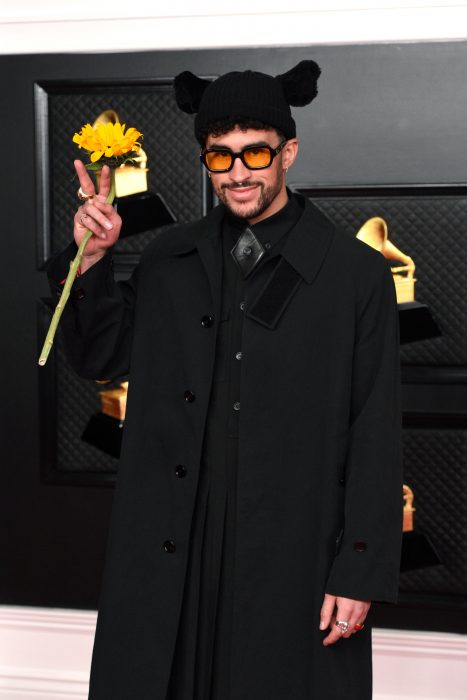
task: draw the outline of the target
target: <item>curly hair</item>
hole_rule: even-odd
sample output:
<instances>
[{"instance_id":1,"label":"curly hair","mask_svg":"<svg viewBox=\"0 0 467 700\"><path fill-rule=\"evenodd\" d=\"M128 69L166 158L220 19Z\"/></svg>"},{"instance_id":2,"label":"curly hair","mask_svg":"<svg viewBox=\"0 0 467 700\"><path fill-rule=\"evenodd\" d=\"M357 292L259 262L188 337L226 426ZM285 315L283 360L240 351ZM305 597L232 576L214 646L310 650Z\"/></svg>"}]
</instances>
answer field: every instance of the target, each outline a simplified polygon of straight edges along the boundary
<instances>
[{"instance_id":1,"label":"curly hair","mask_svg":"<svg viewBox=\"0 0 467 700\"><path fill-rule=\"evenodd\" d=\"M202 148L205 148L208 136L211 135L217 137L225 134L233 130L238 127L242 130L252 129L270 131L275 131L278 135L281 141L285 138L283 134L274 127L257 120L245 118L246 119L240 118L235 119L229 118L225 118L216 121L208 125L208 127L201 132L198 139Z\"/></svg>"}]
</instances>

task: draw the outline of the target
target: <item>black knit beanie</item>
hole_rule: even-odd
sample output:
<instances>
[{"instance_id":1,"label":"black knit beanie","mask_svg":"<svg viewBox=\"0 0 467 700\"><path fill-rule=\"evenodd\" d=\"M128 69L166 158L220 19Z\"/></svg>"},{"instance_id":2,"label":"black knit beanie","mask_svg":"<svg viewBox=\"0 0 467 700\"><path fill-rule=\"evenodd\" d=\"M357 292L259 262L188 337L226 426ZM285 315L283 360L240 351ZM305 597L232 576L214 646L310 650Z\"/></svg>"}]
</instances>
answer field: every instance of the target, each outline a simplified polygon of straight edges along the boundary
<instances>
[{"instance_id":1,"label":"black knit beanie","mask_svg":"<svg viewBox=\"0 0 467 700\"><path fill-rule=\"evenodd\" d=\"M176 77L174 83L175 95L178 106L185 112L197 114L194 121L196 139L202 144L204 134L209 132L211 126L222 120L243 122L252 120L261 122L276 129L288 139L296 136L296 126L289 106L302 106L310 103L317 94L317 81L321 71L318 65L312 60L304 60L288 72L275 77L257 71L230 72L212 81L202 79L187 70Z\"/></svg>"}]
</instances>

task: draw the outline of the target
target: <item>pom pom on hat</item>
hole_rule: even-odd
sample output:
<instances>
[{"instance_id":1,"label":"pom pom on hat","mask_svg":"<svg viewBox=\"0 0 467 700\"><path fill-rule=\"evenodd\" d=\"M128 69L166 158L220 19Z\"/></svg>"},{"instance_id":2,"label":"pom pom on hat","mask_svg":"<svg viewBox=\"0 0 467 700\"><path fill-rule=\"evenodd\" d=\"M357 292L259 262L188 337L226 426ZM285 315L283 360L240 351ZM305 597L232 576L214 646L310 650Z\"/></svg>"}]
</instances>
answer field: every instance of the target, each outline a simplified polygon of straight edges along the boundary
<instances>
[{"instance_id":1,"label":"pom pom on hat","mask_svg":"<svg viewBox=\"0 0 467 700\"><path fill-rule=\"evenodd\" d=\"M304 106L310 103L317 95L317 82L322 70L313 60L303 60L293 68L287 72L277 76L275 80L279 81L283 89L285 97L289 105L296 106Z\"/></svg>"},{"instance_id":2,"label":"pom pom on hat","mask_svg":"<svg viewBox=\"0 0 467 700\"><path fill-rule=\"evenodd\" d=\"M211 85L211 81L200 78L189 71L184 71L176 76L174 80L174 88L176 101L179 108L186 113L192 114L198 112L202 97L207 87Z\"/></svg>"}]
</instances>

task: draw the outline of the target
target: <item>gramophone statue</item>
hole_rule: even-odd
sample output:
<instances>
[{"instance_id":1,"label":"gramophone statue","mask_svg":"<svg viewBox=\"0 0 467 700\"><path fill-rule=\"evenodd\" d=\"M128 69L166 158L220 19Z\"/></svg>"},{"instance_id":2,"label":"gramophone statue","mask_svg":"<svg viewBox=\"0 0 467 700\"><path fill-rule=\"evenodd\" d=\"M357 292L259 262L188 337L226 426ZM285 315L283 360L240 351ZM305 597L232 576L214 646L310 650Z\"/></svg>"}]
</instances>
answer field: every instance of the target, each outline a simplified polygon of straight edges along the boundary
<instances>
[{"instance_id":1,"label":"gramophone statue","mask_svg":"<svg viewBox=\"0 0 467 700\"><path fill-rule=\"evenodd\" d=\"M396 295L399 309L400 331L400 340L401 344L423 339L440 336L441 332L433 318L427 305L415 301L415 264L412 258L398 249L388 238L388 227L386 221L380 217L372 217L365 222L356 235L356 237L380 252L390 261L395 261L402 264L391 266L394 281L396 289Z\"/></svg>"},{"instance_id":2,"label":"gramophone statue","mask_svg":"<svg viewBox=\"0 0 467 700\"><path fill-rule=\"evenodd\" d=\"M126 163L117 168L115 172L116 192L115 206L123 221L120 238L126 237L176 222L176 218L162 197L159 193L148 190L148 158L146 153L141 147L136 155L132 157L132 163ZM112 109L107 109L100 114L94 122L93 127L100 123L104 124L121 122L116 111Z\"/></svg>"},{"instance_id":3,"label":"gramophone statue","mask_svg":"<svg viewBox=\"0 0 467 700\"><path fill-rule=\"evenodd\" d=\"M125 417L126 409L128 386L128 381L124 381L118 387L100 391L99 393L101 398L101 410L103 414L110 416L120 421L124 421Z\"/></svg>"},{"instance_id":4,"label":"gramophone statue","mask_svg":"<svg viewBox=\"0 0 467 700\"><path fill-rule=\"evenodd\" d=\"M395 284L398 303L412 302L415 298L415 285L416 279L414 278L415 264L411 257L405 254L396 247L388 238L388 228L385 220L380 217L374 217L367 220L358 232L356 237L382 253L385 258L391 261L397 261L403 264L391 267Z\"/></svg>"},{"instance_id":5,"label":"gramophone statue","mask_svg":"<svg viewBox=\"0 0 467 700\"><path fill-rule=\"evenodd\" d=\"M401 560L401 570L402 572L440 564L441 563L438 555L434 549L432 544L426 535L414 529L414 514L416 510L414 507L414 494L412 489L406 484L404 484L402 494L404 504L403 509L403 519L402 528L403 534Z\"/></svg>"},{"instance_id":6,"label":"gramophone statue","mask_svg":"<svg viewBox=\"0 0 467 700\"><path fill-rule=\"evenodd\" d=\"M120 454L126 408L128 385L128 381L123 381L119 386L106 389L100 391L101 411L91 416L85 428L81 437L84 441L114 457L118 458ZM100 384L104 384L108 382L97 382Z\"/></svg>"}]
</instances>

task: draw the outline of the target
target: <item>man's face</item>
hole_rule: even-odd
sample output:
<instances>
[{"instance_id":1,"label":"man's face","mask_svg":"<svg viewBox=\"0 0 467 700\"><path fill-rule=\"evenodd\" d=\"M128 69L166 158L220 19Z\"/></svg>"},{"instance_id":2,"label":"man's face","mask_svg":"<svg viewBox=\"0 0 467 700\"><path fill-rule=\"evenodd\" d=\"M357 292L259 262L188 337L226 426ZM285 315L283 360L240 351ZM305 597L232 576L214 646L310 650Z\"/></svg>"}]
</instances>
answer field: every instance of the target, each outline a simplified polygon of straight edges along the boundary
<instances>
[{"instance_id":1,"label":"man's face","mask_svg":"<svg viewBox=\"0 0 467 700\"><path fill-rule=\"evenodd\" d=\"M235 159L233 167L229 172L217 173L211 173L211 179L214 190L220 201L235 215L246 219L252 224L273 214L284 206L287 201L284 173L285 169L291 162L289 143L293 142L292 147L296 149L296 140L292 139L274 159L269 167L257 170L247 168L239 158ZM241 130L237 125L234 130L219 136L208 135L206 148L226 148L236 153L248 146L268 145L275 149L282 140L275 130L261 130L251 129Z\"/></svg>"}]
</instances>

